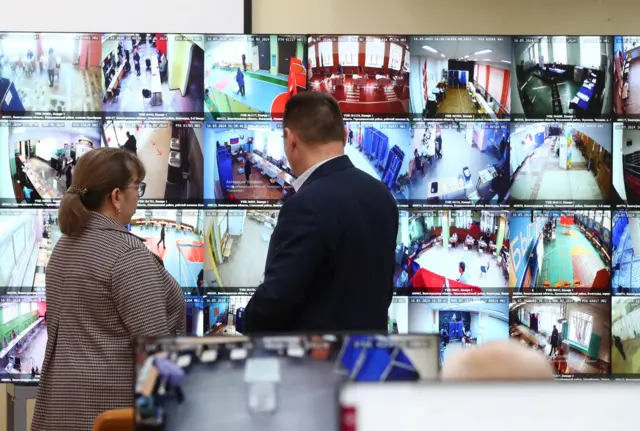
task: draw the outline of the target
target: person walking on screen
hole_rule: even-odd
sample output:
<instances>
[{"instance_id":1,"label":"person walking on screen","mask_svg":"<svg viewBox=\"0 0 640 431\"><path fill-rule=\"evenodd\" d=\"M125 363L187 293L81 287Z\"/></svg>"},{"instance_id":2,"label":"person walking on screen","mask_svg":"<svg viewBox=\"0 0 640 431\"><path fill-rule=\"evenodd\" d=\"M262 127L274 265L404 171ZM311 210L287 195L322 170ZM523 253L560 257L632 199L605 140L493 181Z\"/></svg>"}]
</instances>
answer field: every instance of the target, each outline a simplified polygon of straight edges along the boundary
<instances>
[{"instance_id":1,"label":"person walking on screen","mask_svg":"<svg viewBox=\"0 0 640 431\"><path fill-rule=\"evenodd\" d=\"M614 345L621 355L624 361L626 361L626 355L622 341L620 337L616 335L614 335Z\"/></svg>"},{"instance_id":2,"label":"person walking on screen","mask_svg":"<svg viewBox=\"0 0 640 431\"><path fill-rule=\"evenodd\" d=\"M54 87L55 73L57 66L57 61L53 48L50 48L48 53L47 64L47 68L49 83L49 87Z\"/></svg>"},{"instance_id":3,"label":"person walking on screen","mask_svg":"<svg viewBox=\"0 0 640 431\"><path fill-rule=\"evenodd\" d=\"M159 248L161 243L162 243L164 249L166 249L165 238L165 224L162 224L161 227L160 235L160 239L158 243L157 244L157 248Z\"/></svg>"},{"instance_id":4,"label":"person walking on screen","mask_svg":"<svg viewBox=\"0 0 640 431\"><path fill-rule=\"evenodd\" d=\"M127 139L123 145L122 144L121 148L132 152L137 155L137 141L134 135L127 131L126 133Z\"/></svg>"},{"instance_id":5,"label":"person walking on screen","mask_svg":"<svg viewBox=\"0 0 640 431\"><path fill-rule=\"evenodd\" d=\"M248 185L250 185L250 179L252 171L253 165L251 161L250 161L248 157L245 161L244 172L245 177L247 186Z\"/></svg>"},{"instance_id":6,"label":"person walking on screen","mask_svg":"<svg viewBox=\"0 0 640 431\"><path fill-rule=\"evenodd\" d=\"M238 90L237 94L239 94L243 97L245 97L245 86L244 73L239 69L241 68L237 68L236 79L237 84L239 89Z\"/></svg>"},{"instance_id":7,"label":"person walking on screen","mask_svg":"<svg viewBox=\"0 0 640 431\"><path fill-rule=\"evenodd\" d=\"M185 372L182 368L168 358L157 357L153 361L161 380L164 381L166 393L170 393L173 392L176 396L177 401L181 404L184 400L184 394L182 390L182 385L184 380Z\"/></svg>"},{"instance_id":8,"label":"person walking on screen","mask_svg":"<svg viewBox=\"0 0 640 431\"><path fill-rule=\"evenodd\" d=\"M466 269L466 263L461 261L459 264L459 270L460 276L457 281L461 283L467 283L467 278L465 273Z\"/></svg>"},{"instance_id":9,"label":"person walking on screen","mask_svg":"<svg viewBox=\"0 0 640 431\"><path fill-rule=\"evenodd\" d=\"M242 59L243 71L247 72L246 55L243 53L241 57Z\"/></svg>"},{"instance_id":10,"label":"person walking on screen","mask_svg":"<svg viewBox=\"0 0 640 431\"><path fill-rule=\"evenodd\" d=\"M559 339L559 333L557 328L554 324L553 327L550 339L550 347L551 347L549 355L550 356L557 352L558 343Z\"/></svg>"},{"instance_id":11,"label":"person walking on screen","mask_svg":"<svg viewBox=\"0 0 640 431\"><path fill-rule=\"evenodd\" d=\"M288 331L351 332L374 331L386 334L388 310L393 296L393 278L395 271L395 254L399 215L395 199L384 183L354 166L344 151L348 135L338 103L331 95L318 92L304 92L293 97L286 103L283 118L284 151L293 173L297 178L293 183L294 193L283 204L269 245L263 283L259 285L245 308L243 333Z\"/></svg>"}]
</instances>

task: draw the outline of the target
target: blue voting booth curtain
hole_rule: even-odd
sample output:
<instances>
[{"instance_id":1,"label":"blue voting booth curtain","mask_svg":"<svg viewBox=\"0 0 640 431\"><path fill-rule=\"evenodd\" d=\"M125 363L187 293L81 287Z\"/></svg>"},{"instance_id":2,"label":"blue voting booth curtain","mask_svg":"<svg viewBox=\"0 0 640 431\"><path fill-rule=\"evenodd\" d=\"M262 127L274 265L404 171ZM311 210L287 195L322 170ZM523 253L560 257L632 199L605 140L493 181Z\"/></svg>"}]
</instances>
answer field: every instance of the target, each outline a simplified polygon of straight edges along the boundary
<instances>
[{"instance_id":1,"label":"blue voting booth curtain","mask_svg":"<svg viewBox=\"0 0 640 431\"><path fill-rule=\"evenodd\" d=\"M399 347L382 347L376 346L376 336L350 336L345 339L339 364L348 372L350 380L361 382L392 381L414 381L419 379L419 374L409 359Z\"/></svg>"}]
</instances>

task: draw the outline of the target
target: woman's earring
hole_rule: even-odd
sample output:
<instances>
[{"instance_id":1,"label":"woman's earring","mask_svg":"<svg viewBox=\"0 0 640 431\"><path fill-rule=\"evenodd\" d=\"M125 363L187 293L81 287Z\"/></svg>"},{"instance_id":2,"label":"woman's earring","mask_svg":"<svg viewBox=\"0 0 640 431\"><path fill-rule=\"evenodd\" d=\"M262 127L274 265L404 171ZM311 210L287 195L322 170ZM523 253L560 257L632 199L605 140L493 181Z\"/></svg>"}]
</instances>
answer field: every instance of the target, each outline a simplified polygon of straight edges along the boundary
<instances>
[{"instance_id":1,"label":"woman's earring","mask_svg":"<svg viewBox=\"0 0 640 431\"><path fill-rule=\"evenodd\" d=\"M121 211L118 207L116 210L117 215L118 213L119 215Z\"/></svg>"}]
</instances>

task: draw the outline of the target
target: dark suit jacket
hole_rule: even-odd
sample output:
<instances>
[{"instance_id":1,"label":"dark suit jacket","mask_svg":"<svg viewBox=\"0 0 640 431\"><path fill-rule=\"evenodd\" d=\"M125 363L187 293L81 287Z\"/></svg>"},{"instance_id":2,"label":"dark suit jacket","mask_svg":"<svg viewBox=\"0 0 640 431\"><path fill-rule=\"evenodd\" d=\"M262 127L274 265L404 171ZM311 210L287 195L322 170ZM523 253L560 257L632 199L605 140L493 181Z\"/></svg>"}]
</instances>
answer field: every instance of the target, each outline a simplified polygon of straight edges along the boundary
<instances>
[{"instance_id":1,"label":"dark suit jacket","mask_svg":"<svg viewBox=\"0 0 640 431\"><path fill-rule=\"evenodd\" d=\"M245 332L252 333L283 331L316 331L320 332L343 331L359 332L370 331L386 332L388 311L392 298L396 240L398 229L398 211L395 199L383 183L355 167L346 155L331 160L320 166L282 207L269 247L264 279L245 308Z\"/></svg>"}]
</instances>

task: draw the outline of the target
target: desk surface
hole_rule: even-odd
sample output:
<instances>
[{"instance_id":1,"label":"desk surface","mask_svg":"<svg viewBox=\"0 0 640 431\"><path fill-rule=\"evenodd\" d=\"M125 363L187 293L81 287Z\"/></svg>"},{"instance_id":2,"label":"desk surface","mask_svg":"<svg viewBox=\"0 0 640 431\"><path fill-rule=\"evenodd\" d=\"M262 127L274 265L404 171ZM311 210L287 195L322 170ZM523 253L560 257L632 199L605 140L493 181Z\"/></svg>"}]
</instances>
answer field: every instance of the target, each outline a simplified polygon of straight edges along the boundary
<instances>
[{"instance_id":1,"label":"desk surface","mask_svg":"<svg viewBox=\"0 0 640 431\"><path fill-rule=\"evenodd\" d=\"M29 180L35 189L42 199L52 199L56 198L56 193L54 192L52 187L49 187L44 179L40 179L35 172L30 169L30 162L26 161L24 170ZM22 157L20 158L24 161Z\"/></svg>"},{"instance_id":2,"label":"desk surface","mask_svg":"<svg viewBox=\"0 0 640 431\"><path fill-rule=\"evenodd\" d=\"M435 193L431 193L432 185L435 181L429 183L429 189L428 198L437 198L446 195L454 193L459 192L473 186L471 181L464 182L462 179L453 177L441 181L437 181L438 185L438 191Z\"/></svg>"},{"instance_id":3,"label":"desk surface","mask_svg":"<svg viewBox=\"0 0 640 431\"><path fill-rule=\"evenodd\" d=\"M281 169L277 166L255 153L251 153L251 159L257 166L266 171L277 172L276 176L284 180L286 184L292 185L295 180L295 178Z\"/></svg>"}]
</instances>

